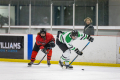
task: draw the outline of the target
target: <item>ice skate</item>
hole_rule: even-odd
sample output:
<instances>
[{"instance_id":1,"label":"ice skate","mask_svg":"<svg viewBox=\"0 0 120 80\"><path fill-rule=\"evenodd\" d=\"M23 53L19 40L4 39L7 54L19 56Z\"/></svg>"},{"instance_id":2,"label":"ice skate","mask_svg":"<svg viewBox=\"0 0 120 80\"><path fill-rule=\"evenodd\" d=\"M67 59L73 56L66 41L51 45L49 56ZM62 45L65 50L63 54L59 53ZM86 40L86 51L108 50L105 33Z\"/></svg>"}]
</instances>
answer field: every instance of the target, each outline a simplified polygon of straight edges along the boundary
<instances>
[{"instance_id":1,"label":"ice skate","mask_svg":"<svg viewBox=\"0 0 120 80\"><path fill-rule=\"evenodd\" d=\"M73 69L73 66L71 65L67 65L63 66L63 69Z\"/></svg>"},{"instance_id":2,"label":"ice skate","mask_svg":"<svg viewBox=\"0 0 120 80\"><path fill-rule=\"evenodd\" d=\"M47 64L49 68L51 64L50 61L50 60L47 60Z\"/></svg>"},{"instance_id":3,"label":"ice skate","mask_svg":"<svg viewBox=\"0 0 120 80\"><path fill-rule=\"evenodd\" d=\"M62 68L64 64L62 64L64 63L59 60L59 64Z\"/></svg>"},{"instance_id":4,"label":"ice skate","mask_svg":"<svg viewBox=\"0 0 120 80\"><path fill-rule=\"evenodd\" d=\"M28 62L28 67L31 67L32 63L33 64L32 60L29 64Z\"/></svg>"}]
</instances>

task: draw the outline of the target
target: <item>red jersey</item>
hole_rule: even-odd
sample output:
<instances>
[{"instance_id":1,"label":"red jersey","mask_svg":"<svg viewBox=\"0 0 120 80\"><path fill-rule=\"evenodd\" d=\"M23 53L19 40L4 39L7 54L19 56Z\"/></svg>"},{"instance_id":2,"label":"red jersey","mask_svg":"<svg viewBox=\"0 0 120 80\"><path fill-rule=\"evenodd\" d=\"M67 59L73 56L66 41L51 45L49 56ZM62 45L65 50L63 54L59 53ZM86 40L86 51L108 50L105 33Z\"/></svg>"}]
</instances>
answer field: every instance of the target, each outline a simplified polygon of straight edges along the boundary
<instances>
[{"instance_id":1,"label":"red jersey","mask_svg":"<svg viewBox=\"0 0 120 80\"><path fill-rule=\"evenodd\" d=\"M53 41L55 42L55 39L52 34L46 32L46 37L45 35L46 39L45 41L40 35L37 35L36 40L36 44L38 45L45 46L48 42Z\"/></svg>"}]
</instances>

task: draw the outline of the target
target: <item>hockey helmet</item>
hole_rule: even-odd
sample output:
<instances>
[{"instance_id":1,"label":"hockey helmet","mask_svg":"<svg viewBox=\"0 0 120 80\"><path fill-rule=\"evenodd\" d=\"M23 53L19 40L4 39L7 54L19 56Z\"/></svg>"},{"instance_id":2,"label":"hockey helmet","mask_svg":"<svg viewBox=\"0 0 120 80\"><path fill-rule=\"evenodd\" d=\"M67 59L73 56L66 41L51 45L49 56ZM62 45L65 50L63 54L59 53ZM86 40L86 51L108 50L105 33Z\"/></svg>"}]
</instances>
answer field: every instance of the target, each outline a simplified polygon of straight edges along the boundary
<instances>
[{"instance_id":1,"label":"hockey helmet","mask_svg":"<svg viewBox=\"0 0 120 80\"><path fill-rule=\"evenodd\" d=\"M47 29L44 28L40 29L40 34L46 34L46 30Z\"/></svg>"},{"instance_id":2,"label":"hockey helmet","mask_svg":"<svg viewBox=\"0 0 120 80\"><path fill-rule=\"evenodd\" d=\"M78 37L78 31L76 30L72 30L71 35L72 36Z\"/></svg>"}]
</instances>

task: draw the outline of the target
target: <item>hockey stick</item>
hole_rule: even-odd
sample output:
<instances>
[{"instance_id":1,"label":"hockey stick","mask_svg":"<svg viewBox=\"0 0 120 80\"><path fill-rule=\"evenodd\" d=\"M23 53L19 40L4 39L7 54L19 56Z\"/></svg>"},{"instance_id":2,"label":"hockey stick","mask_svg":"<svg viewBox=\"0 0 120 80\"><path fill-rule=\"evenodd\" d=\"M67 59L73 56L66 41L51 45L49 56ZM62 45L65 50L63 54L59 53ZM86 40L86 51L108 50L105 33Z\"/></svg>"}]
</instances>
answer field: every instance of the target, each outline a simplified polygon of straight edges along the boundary
<instances>
[{"instance_id":1,"label":"hockey stick","mask_svg":"<svg viewBox=\"0 0 120 80\"><path fill-rule=\"evenodd\" d=\"M35 64L32 65L39 65L45 57L49 52L51 48L51 46L49 50L47 53L46 52L44 56L39 63Z\"/></svg>"},{"instance_id":2,"label":"hockey stick","mask_svg":"<svg viewBox=\"0 0 120 80\"><path fill-rule=\"evenodd\" d=\"M71 62L69 65L71 65L73 62L79 55L77 55ZM88 46L90 42L88 42L86 46L81 50L81 52Z\"/></svg>"}]
</instances>

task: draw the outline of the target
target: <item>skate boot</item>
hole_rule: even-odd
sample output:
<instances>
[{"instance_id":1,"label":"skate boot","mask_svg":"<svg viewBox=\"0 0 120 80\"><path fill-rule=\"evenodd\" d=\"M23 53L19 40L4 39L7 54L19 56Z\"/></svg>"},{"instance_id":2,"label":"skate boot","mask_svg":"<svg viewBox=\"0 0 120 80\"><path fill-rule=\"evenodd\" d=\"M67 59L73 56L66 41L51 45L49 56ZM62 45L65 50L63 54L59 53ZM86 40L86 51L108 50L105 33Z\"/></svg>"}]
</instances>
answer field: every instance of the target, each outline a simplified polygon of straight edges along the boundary
<instances>
[{"instance_id":1,"label":"skate boot","mask_svg":"<svg viewBox=\"0 0 120 80\"><path fill-rule=\"evenodd\" d=\"M63 66L63 69L73 69L73 66L71 65L67 65Z\"/></svg>"},{"instance_id":2,"label":"skate boot","mask_svg":"<svg viewBox=\"0 0 120 80\"><path fill-rule=\"evenodd\" d=\"M34 63L32 61L28 63L28 67L32 67L30 66Z\"/></svg>"},{"instance_id":3,"label":"skate boot","mask_svg":"<svg viewBox=\"0 0 120 80\"><path fill-rule=\"evenodd\" d=\"M51 64L50 61L50 60L47 60L47 64L49 68Z\"/></svg>"},{"instance_id":4,"label":"skate boot","mask_svg":"<svg viewBox=\"0 0 120 80\"><path fill-rule=\"evenodd\" d=\"M64 65L63 62L62 63L59 59L59 65L63 68Z\"/></svg>"}]
</instances>

